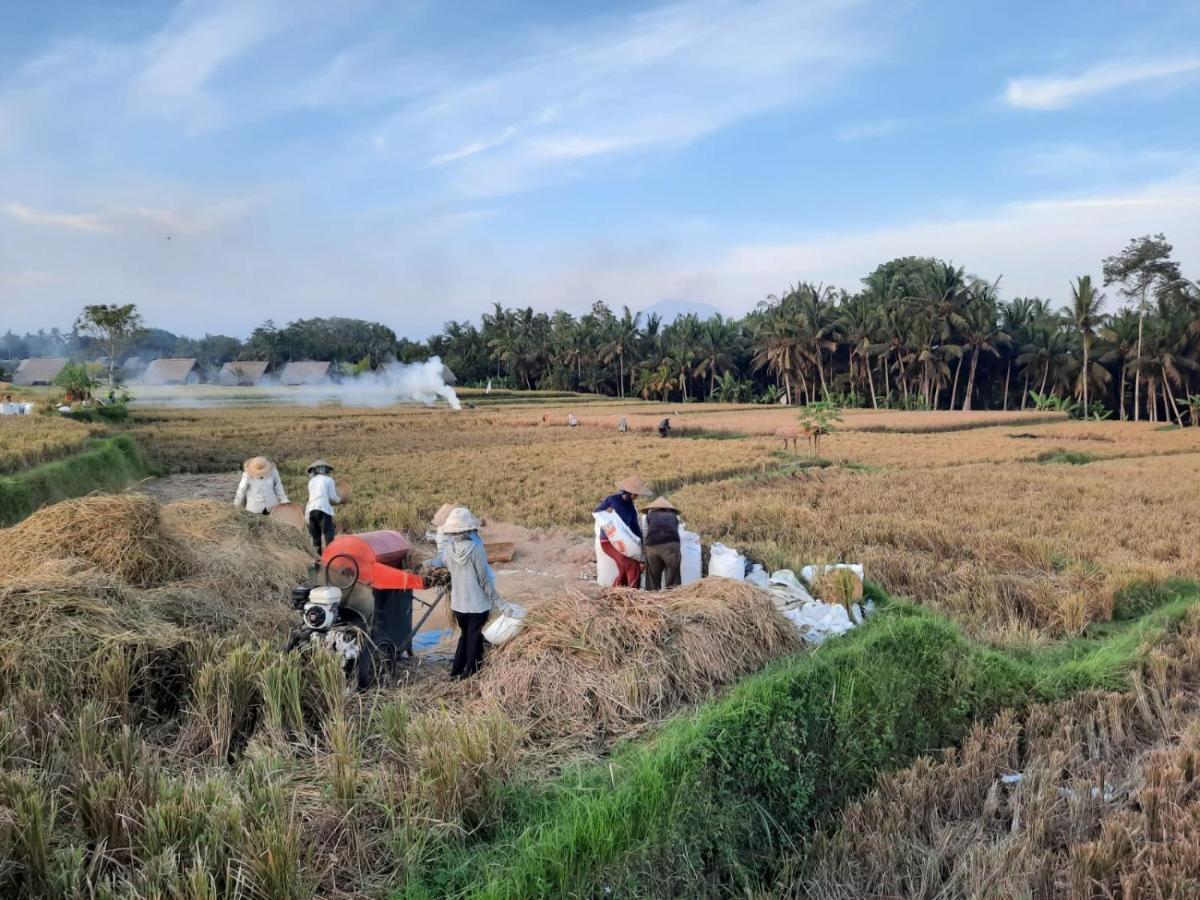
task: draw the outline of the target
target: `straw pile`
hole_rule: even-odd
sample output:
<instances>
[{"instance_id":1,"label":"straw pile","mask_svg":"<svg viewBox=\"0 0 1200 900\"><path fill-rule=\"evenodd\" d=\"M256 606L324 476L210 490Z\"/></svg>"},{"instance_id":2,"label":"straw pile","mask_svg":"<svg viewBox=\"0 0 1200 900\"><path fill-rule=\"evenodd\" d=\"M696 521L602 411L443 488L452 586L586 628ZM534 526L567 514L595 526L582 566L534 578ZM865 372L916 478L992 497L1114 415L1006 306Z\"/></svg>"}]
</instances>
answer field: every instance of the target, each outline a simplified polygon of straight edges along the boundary
<instances>
[{"instance_id":1,"label":"straw pile","mask_svg":"<svg viewBox=\"0 0 1200 900\"><path fill-rule=\"evenodd\" d=\"M752 585L725 579L710 579L665 593L611 589L594 598L575 591L530 609L521 636L495 650L475 682L484 702L498 704L510 717L527 728L533 740L597 746L652 722L682 705L698 701L778 657L801 647L796 630L777 613L768 595Z\"/></svg>"},{"instance_id":2,"label":"straw pile","mask_svg":"<svg viewBox=\"0 0 1200 900\"><path fill-rule=\"evenodd\" d=\"M48 561L67 559L84 559L101 572L131 586L144 588L163 584L184 575L189 565L182 545L162 533L157 503L147 497L139 495L93 495L44 507L13 527L0 531L0 542L5 548L9 572L14 573L35 569Z\"/></svg>"},{"instance_id":3,"label":"straw pile","mask_svg":"<svg viewBox=\"0 0 1200 900\"><path fill-rule=\"evenodd\" d=\"M195 642L238 636L258 638L283 633L294 615L285 601L287 591L303 574L307 556L298 533L237 511L232 505L192 500L160 508L150 499L137 495L94 495L45 508L18 525L0 531L0 541L10 551L11 567L0 579L0 603L11 624L0 635L0 695L17 683L32 683L56 692L71 692L97 677L97 668L126 659L130 672L147 673L168 656L175 667Z\"/></svg>"}]
</instances>

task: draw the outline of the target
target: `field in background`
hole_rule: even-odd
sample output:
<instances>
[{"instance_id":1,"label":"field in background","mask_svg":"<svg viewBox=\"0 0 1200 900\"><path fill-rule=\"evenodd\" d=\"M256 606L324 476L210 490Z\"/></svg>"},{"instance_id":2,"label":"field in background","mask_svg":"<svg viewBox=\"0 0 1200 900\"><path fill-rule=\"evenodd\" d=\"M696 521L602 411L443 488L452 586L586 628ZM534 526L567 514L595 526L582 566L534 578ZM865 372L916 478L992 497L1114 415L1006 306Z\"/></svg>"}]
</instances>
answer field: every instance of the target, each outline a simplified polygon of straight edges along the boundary
<instances>
[{"instance_id":1,"label":"field in background","mask_svg":"<svg viewBox=\"0 0 1200 900\"><path fill-rule=\"evenodd\" d=\"M1187 524L1200 499L1200 430L1168 429L1148 424L1068 421L1058 414L849 411L838 432L824 439L818 465L802 441L797 455L770 434L797 419L795 410L709 405L683 408L628 400L585 404L554 396L485 398L468 394L480 406L459 412L410 406L358 410L341 407L141 410L134 434L163 469L180 472L236 471L246 457L262 453L277 459L290 493L302 497L307 463L321 455L354 484L355 498L340 511L341 527L353 530L386 527L422 534L433 511L448 500L466 503L483 515L532 527L589 532L591 508L616 479L634 470L679 503L690 526L701 530L705 542L722 539L774 567L833 560L861 561L885 589L950 612L973 633L1025 638L1077 632L1093 619L1106 619L1120 590L1132 580L1191 574L1200 558ZM683 434L660 440L653 428L668 413ZM622 436L615 423L626 416L634 430ZM577 429L565 426L571 412L583 422Z\"/></svg>"}]
</instances>

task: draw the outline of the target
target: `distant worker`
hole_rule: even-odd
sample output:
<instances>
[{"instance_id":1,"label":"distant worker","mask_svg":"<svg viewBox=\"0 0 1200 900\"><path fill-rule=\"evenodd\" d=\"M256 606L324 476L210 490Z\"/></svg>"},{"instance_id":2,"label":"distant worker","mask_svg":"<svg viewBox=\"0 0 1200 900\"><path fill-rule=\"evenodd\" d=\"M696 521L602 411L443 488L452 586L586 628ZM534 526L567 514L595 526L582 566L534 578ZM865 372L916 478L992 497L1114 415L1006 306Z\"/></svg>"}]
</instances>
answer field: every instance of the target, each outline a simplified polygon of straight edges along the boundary
<instances>
[{"instance_id":1,"label":"distant worker","mask_svg":"<svg viewBox=\"0 0 1200 900\"><path fill-rule=\"evenodd\" d=\"M451 609L460 629L460 633L450 674L451 679L461 680L473 676L482 664L486 646L482 633L492 609L503 612L508 606L488 576L489 569L483 544L476 540L480 523L465 506L452 509L438 530L439 538L445 538L441 558L451 577Z\"/></svg>"},{"instance_id":2,"label":"distant worker","mask_svg":"<svg viewBox=\"0 0 1200 900\"><path fill-rule=\"evenodd\" d=\"M666 438L669 434L671 429L670 418L663 418L658 425L658 430L661 438Z\"/></svg>"},{"instance_id":3,"label":"distant worker","mask_svg":"<svg viewBox=\"0 0 1200 900\"><path fill-rule=\"evenodd\" d=\"M568 415L568 427L574 428L578 426L578 420L576 416L572 413Z\"/></svg>"},{"instance_id":4,"label":"distant worker","mask_svg":"<svg viewBox=\"0 0 1200 900\"><path fill-rule=\"evenodd\" d=\"M679 586L681 578L680 522L678 512L668 497L660 496L645 508L646 531L643 543L647 574L647 590L658 590Z\"/></svg>"},{"instance_id":5,"label":"distant worker","mask_svg":"<svg viewBox=\"0 0 1200 900\"><path fill-rule=\"evenodd\" d=\"M623 416L619 419L618 426L618 431L623 434L628 432L629 428L629 424L627 418Z\"/></svg>"},{"instance_id":6,"label":"distant worker","mask_svg":"<svg viewBox=\"0 0 1200 900\"><path fill-rule=\"evenodd\" d=\"M310 534L318 557L322 554L323 547L332 542L335 535L334 512L333 506L342 502L332 477L333 467L326 461L318 458L307 470L311 477L308 483L308 499L305 509L305 514Z\"/></svg>"},{"instance_id":7,"label":"distant worker","mask_svg":"<svg viewBox=\"0 0 1200 900\"><path fill-rule=\"evenodd\" d=\"M453 510L457 508L465 508L461 503L445 503L435 514L432 519L432 524L435 529L437 556L423 564L430 567L445 568L444 553L448 537L440 531ZM485 561L486 559L486 547L478 529L470 532L468 536L473 542L478 544L485 549ZM486 563L488 580L495 585L495 574L490 563Z\"/></svg>"},{"instance_id":8,"label":"distant worker","mask_svg":"<svg viewBox=\"0 0 1200 900\"><path fill-rule=\"evenodd\" d=\"M243 507L250 513L267 515L277 506L289 502L276 467L267 457L257 456L246 461L243 466L243 472L234 499L234 506Z\"/></svg>"},{"instance_id":9,"label":"distant worker","mask_svg":"<svg viewBox=\"0 0 1200 900\"><path fill-rule=\"evenodd\" d=\"M652 496L652 490L636 474L616 483L617 492L606 497L596 507L595 512L612 512L617 514L629 530L640 540L642 536L635 500L636 496ZM641 562L622 554L615 549L602 531L599 539L601 550L615 562L619 571L612 587L638 587L640 582Z\"/></svg>"}]
</instances>

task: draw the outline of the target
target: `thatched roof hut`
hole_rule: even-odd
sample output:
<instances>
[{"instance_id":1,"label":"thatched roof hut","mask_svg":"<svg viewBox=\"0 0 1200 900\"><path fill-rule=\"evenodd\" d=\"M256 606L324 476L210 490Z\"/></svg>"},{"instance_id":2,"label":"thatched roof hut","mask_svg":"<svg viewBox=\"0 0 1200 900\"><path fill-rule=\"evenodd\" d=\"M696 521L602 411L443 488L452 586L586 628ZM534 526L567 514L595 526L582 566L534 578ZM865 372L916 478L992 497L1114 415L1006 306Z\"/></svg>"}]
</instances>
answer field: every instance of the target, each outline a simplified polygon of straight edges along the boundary
<instances>
[{"instance_id":1,"label":"thatched roof hut","mask_svg":"<svg viewBox=\"0 0 1200 900\"><path fill-rule=\"evenodd\" d=\"M149 363L142 374L141 383L145 385L159 386L193 384L199 383L200 375L195 358L160 358Z\"/></svg>"},{"instance_id":2,"label":"thatched roof hut","mask_svg":"<svg viewBox=\"0 0 1200 900\"><path fill-rule=\"evenodd\" d=\"M30 358L22 361L18 366L13 379L13 384L21 386L50 385L69 361L64 358Z\"/></svg>"},{"instance_id":3,"label":"thatched roof hut","mask_svg":"<svg viewBox=\"0 0 1200 900\"><path fill-rule=\"evenodd\" d=\"M294 361L286 364L280 376L280 384L287 386L315 385L323 383L328 379L330 367L330 361Z\"/></svg>"},{"instance_id":4,"label":"thatched roof hut","mask_svg":"<svg viewBox=\"0 0 1200 900\"><path fill-rule=\"evenodd\" d=\"M224 386L257 386L263 378L269 365L268 361L232 361L224 364L218 375L218 383Z\"/></svg>"}]
</instances>

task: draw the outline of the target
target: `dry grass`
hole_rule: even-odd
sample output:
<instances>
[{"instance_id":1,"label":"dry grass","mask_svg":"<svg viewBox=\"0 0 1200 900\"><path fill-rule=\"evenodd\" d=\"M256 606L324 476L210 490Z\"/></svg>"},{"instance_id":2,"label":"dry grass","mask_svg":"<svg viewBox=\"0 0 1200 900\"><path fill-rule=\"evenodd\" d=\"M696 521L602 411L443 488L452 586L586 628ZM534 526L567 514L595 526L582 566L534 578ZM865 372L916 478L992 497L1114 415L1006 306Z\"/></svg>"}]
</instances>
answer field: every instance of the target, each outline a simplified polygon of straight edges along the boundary
<instances>
[{"instance_id":1,"label":"dry grass","mask_svg":"<svg viewBox=\"0 0 1200 900\"><path fill-rule=\"evenodd\" d=\"M796 632L775 610L768 596L750 585L713 578L671 592L647 593L625 590L606 590L596 597L573 590L532 608L520 639L497 649L470 690L523 726L536 742L599 748L685 705L710 697L714 691L764 666L767 662L802 646Z\"/></svg>"},{"instance_id":2,"label":"dry grass","mask_svg":"<svg viewBox=\"0 0 1200 900\"><path fill-rule=\"evenodd\" d=\"M1200 568L1200 547L1192 538L1192 522L1200 497L1200 454L1098 462L1083 466L1008 464L904 469L863 472L829 469L803 472L797 477L759 482L720 483L685 488L672 496L694 527L700 527L706 538L734 543L774 566L796 567L802 562L847 560L865 563L868 575L890 591L944 609L977 634L1010 635L1040 630L1055 634L1076 632L1093 619L1108 619L1115 593L1133 580L1192 574Z\"/></svg>"},{"instance_id":3,"label":"dry grass","mask_svg":"<svg viewBox=\"0 0 1200 900\"><path fill-rule=\"evenodd\" d=\"M849 898L1106 897L1191 897L1200 889L1200 736L1200 625L1194 616L1173 645L1150 656L1131 694L1090 694L1055 706L1036 708L1022 721L1007 713L973 732L962 748L885 778L877 791L845 810L834 833L813 841L787 896L831 900ZM1005 785L1001 777L1020 772L1019 783Z\"/></svg>"},{"instance_id":4,"label":"dry grass","mask_svg":"<svg viewBox=\"0 0 1200 900\"><path fill-rule=\"evenodd\" d=\"M82 449L92 433L87 425L63 417L34 415L30 416L0 416L0 474L10 473L61 457Z\"/></svg>"}]
</instances>

